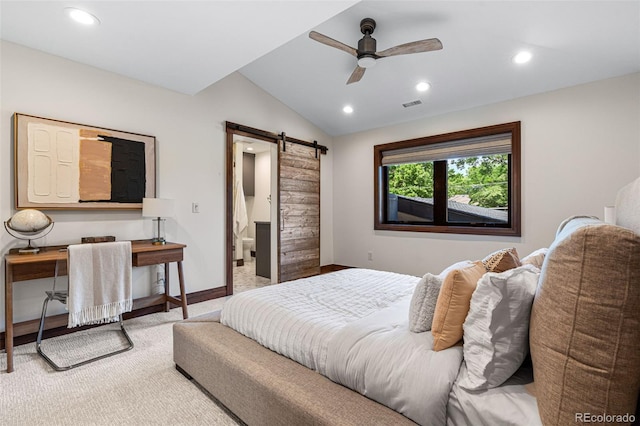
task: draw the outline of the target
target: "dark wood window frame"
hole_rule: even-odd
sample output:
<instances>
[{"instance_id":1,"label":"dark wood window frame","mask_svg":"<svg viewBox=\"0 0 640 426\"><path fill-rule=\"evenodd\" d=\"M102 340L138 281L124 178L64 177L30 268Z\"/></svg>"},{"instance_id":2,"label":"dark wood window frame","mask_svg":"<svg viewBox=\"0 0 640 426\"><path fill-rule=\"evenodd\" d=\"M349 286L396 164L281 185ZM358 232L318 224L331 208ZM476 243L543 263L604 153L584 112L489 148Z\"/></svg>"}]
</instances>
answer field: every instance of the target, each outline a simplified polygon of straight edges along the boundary
<instances>
[{"instance_id":1,"label":"dark wood window frame","mask_svg":"<svg viewBox=\"0 0 640 426\"><path fill-rule=\"evenodd\" d=\"M374 146L374 229L378 230L443 233L468 234L521 237L521 140L520 121L443 134L383 144ZM507 225L486 225L482 226L443 224L446 213L447 200L446 195L446 167L439 166L440 161L434 162L434 212L436 224L429 224L389 223L385 221L385 213L387 209L387 183L386 168L382 164L383 154L387 151L438 144L460 140L492 136L505 133L511 133L511 147L509 175L509 219Z\"/></svg>"}]
</instances>

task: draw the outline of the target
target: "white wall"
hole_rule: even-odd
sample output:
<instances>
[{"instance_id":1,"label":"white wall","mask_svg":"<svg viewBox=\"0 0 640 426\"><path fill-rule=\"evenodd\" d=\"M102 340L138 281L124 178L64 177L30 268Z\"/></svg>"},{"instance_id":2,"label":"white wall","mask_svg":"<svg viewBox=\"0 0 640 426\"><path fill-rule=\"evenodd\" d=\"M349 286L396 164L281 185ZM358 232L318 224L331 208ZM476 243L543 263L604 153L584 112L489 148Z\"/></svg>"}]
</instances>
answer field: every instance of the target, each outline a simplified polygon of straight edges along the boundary
<instances>
[{"instance_id":1,"label":"white wall","mask_svg":"<svg viewBox=\"0 0 640 426\"><path fill-rule=\"evenodd\" d=\"M225 214L224 195L225 139L224 124L227 120L277 133L283 131L298 139L315 140L330 147L329 154L322 157L322 206L321 263L333 264L332 221L332 145L330 137L239 74L234 73L195 96L183 95L37 51L3 41L0 45L0 85L2 94L0 108L0 219L7 220L14 212L11 119L16 112L151 135L157 138L158 196L176 199L176 218L167 222L167 239L187 243L184 265L187 291L192 292L224 286L224 224ZM41 245L73 243L88 235L114 235L119 239L152 238L152 221L142 219L139 211L127 212L48 211L56 223L50 235L37 243ZM38 317L45 291L50 285L49 279L16 284L14 288L14 317L16 322ZM146 268L136 268L134 275L135 298L149 294L151 278ZM3 230L0 234L0 251L4 253L20 244ZM4 274L0 274L0 328L4 331ZM191 214L191 204L199 201L201 214ZM177 284L177 272L172 268L172 286Z\"/></svg>"},{"instance_id":2,"label":"white wall","mask_svg":"<svg viewBox=\"0 0 640 426\"><path fill-rule=\"evenodd\" d=\"M640 73L556 91L365 132L334 138L334 261L338 264L388 270L418 275L428 272L437 272L457 260L482 258L492 250L514 245L522 256L540 247L546 247L552 242L558 224L567 216L579 214L594 215L602 218L604 206L613 204L617 189L639 176L640 170ZM502 123L513 121L522 121L522 238L380 231L373 231L373 145ZM366 260L368 251L373 251L373 261Z\"/></svg>"}]
</instances>

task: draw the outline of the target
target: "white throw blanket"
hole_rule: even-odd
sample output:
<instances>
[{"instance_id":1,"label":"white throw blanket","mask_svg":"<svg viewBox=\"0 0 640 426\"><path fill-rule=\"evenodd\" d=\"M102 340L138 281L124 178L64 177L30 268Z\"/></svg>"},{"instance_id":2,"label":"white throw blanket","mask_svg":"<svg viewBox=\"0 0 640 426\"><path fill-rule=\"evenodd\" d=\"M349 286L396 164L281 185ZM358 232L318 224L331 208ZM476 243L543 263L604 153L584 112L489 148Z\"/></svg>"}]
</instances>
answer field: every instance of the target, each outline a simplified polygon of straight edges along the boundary
<instances>
[{"instance_id":1,"label":"white throw blanket","mask_svg":"<svg viewBox=\"0 0 640 426\"><path fill-rule=\"evenodd\" d=\"M129 241L71 245L68 249L69 263L69 286L68 301L69 317L68 328L82 325L107 323L119 320L119 315L133 309L131 270L132 266L131 245Z\"/></svg>"}]
</instances>

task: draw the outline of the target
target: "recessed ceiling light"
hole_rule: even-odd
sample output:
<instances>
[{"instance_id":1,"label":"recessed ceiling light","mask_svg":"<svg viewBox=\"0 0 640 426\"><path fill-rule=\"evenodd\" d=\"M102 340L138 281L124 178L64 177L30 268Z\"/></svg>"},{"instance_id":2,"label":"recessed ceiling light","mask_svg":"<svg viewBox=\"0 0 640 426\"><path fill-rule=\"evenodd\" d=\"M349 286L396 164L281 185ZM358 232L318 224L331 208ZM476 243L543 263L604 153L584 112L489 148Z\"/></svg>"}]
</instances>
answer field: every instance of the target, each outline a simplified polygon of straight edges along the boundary
<instances>
[{"instance_id":1,"label":"recessed ceiling light","mask_svg":"<svg viewBox=\"0 0 640 426\"><path fill-rule=\"evenodd\" d=\"M252 147L247 147L246 150L248 151L252 151L255 149Z\"/></svg>"},{"instance_id":2,"label":"recessed ceiling light","mask_svg":"<svg viewBox=\"0 0 640 426\"><path fill-rule=\"evenodd\" d=\"M100 23L97 17L85 11L75 8L68 7L70 8L64 8L69 17L75 21L84 25L95 25Z\"/></svg>"},{"instance_id":3,"label":"recessed ceiling light","mask_svg":"<svg viewBox=\"0 0 640 426\"><path fill-rule=\"evenodd\" d=\"M513 62L517 64L523 64L528 62L532 59L532 55L530 52L526 51L521 51L513 57Z\"/></svg>"},{"instance_id":4,"label":"recessed ceiling light","mask_svg":"<svg viewBox=\"0 0 640 426\"><path fill-rule=\"evenodd\" d=\"M347 114L350 114L354 112L353 107L349 106L351 105L347 105L343 107L343 112Z\"/></svg>"},{"instance_id":5,"label":"recessed ceiling light","mask_svg":"<svg viewBox=\"0 0 640 426\"><path fill-rule=\"evenodd\" d=\"M430 83L426 82L421 82L416 85L416 90L423 92L429 90L431 86Z\"/></svg>"}]
</instances>

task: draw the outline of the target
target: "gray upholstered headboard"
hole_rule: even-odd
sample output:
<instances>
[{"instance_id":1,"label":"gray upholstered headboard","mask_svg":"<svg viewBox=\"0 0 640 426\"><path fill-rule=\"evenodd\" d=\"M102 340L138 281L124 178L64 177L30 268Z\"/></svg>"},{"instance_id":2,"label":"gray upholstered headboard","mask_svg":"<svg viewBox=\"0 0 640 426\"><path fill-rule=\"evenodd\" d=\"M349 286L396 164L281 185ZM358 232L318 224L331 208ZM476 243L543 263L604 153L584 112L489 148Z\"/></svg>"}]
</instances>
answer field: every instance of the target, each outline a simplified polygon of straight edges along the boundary
<instances>
[{"instance_id":1,"label":"gray upholstered headboard","mask_svg":"<svg viewBox=\"0 0 640 426\"><path fill-rule=\"evenodd\" d=\"M619 191L616 213L620 226L606 224L595 218L577 217L570 220L559 231L545 258L532 310L530 328L530 344L538 406L542 422L546 425L575 424L578 414L627 416L627 420L635 413L640 389L640 237L639 232L640 180ZM603 423L613 424L617 418Z\"/></svg>"}]
</instances>

